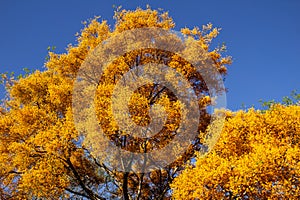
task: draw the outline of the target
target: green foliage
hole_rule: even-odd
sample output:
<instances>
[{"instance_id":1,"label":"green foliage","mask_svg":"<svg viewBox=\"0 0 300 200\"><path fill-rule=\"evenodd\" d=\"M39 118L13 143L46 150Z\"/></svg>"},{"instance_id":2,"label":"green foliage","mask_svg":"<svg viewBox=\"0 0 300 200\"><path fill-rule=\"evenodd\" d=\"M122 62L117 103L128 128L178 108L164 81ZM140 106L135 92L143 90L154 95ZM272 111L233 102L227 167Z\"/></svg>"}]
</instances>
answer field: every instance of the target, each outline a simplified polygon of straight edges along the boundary
<instances>
[{"instance_id":1,"label":"green foliage","mask_svg":"<svg viewBox=\"0 0 300 200\"><path fill-rule=\"evenodd\" d=\"M266 101L260 100L258 101L262 104L260 105L267 110L271 108L272 108L273 105L277 104L281 104L286 106L293 105L299 105L300 99L300 94L296 91L298 90L293 90L290 94L290 96L284 96L281 101L282 102L276 102L273 98L273 100Z\"/></svg>"}]
</instances>

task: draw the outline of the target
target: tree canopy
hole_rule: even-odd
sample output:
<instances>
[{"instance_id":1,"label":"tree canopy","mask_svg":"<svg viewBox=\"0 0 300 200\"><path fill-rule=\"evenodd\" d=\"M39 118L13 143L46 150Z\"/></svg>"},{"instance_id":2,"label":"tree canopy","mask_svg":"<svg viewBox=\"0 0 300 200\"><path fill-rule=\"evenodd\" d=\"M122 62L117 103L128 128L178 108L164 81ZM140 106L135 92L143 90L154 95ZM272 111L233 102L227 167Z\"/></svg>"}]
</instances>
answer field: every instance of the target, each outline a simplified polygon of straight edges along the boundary
<instances>
[{"instance_id":1,"label":"tree canopy","mask_svg":"<svg viewBox=\"0 0 300 200\"><path fill-rule=\"evenodd\" d=\"M201 29L197 27L191 29L187 28L179 29L186 39L183 44L187 47L182 53L183 57L173 52L151 47L141 48L143 42L136 44L135 49L130 46L123 49L129 50L112 60L99 80L89 77L91 72L97 71L98 63L106 57L92 59L97 49L109 44L111 53L119 51L119 42L124 40L116 40L120 34L136 29L151 28L161 34L159 39L147 41L155 44L165 40L166 44L172 43L174 47L182 40L170 40L171 37L163 37L164 32L175 29L175 24L168 13L155 10L139 8L133 11L118 9L115 13L115 24L112 29L105 20L101 21L97 18L90 20L82 30L77 39L78 44L67 46L67 53L59 54L49 51L49 57L45 65L45 70L41 71L37 70L23 77L16 78L3 75L8 93L8 97L1 106L0 125L0 199L162 199L171 199L170 183L184 168L184 164L190 161L195 156L195 152L201 149L204 135L197 134L183 154L178 155L175 160L165 166L159 166L156 170L146 171L134 171L135 164L142 166L152 158L143 158L142 163L128 161L118 157L117 153L110 157L120 166L124 166L123 170L117 170L108 166L106 161L98 154L106 150L104 140L94 131L89 129L93 121L84 120L92 114L91 108L95 111L98 123L113 145L129 152L144 153L150 152L164 147L175 137L181 134L178 130L180 120L186 116L182 111L185 105L176 95L161 84L156 82L144 84L134 90L128 102L129 112L132 121L142 127L149 125L151 120L155 120L155 116L160 116L165 119L161 130L151 137L139 137L129 132L123 131L113 118L112 102L113 86L125 80L121 78L127 71L132 70L138 74L138 66L152 64L169 66L172 70L162 76L177 86L182 86L184 82L176 82L176 73L180 73L192 87L196 96L196 107L200 114L199 121L185 128L195 128L198 133L204 133L211 119L210 113L205 108L213 102L209 95L209 89L203 78L189 61L197 57L201 53L205 59L209 60L216 71L223 77L226 73L226 65L231 63L231 59L222 55L224 45L213 49L209 46L219 32L219 28L213 28L211 24L205 25ZM86 105L85 101L89 96L89 86L77 91L73 86L78 80L78 74L83 73L80 69L84 65L90 66L87 76L80 79L87 81L96 82L96 96L91 107L82 107L82 115L74 122L74 91L85 93L87 98L81 98L76 108L80 112L80 105ZM180 145L172 147L169 151L175 152L180 150ZM224 92L223 88L216 87L217 92ZM125 128L130 128L131 124L125 124ZM124 105L114 104L118 108ZM191 93L186 92L188 99ZM141 35L145 40L147 35ZM93 134L86 134L89 130ZM164 159L169 159L167 154Z\"/></svg>"},{"instance_id":2,"label":"tree canopy","mask_svg":"<svg viewBox=\"0 0 300 200\"><path fill-rule=\"evenodd\" d=\"M287 105L276 103L268 104L270 109L264 110L257 110L251 109L247 111L230 112L226 112L227 117L222 131L221 136L211 152L204 156L198 156L195 166L189 165L185 171L172 183L173 195L175 199L279 199L299 199L300 189L299 177L300 173L300 105L290 104L291 98L284 98L289 100Z\"/></svg>"},{"instance_id":3,"label":"tree canopy","mask_svg":"<svg viewBox=\"0 0 300 200\"><path fill-rule=\"evenodd\" d=\"M192 28L181 28L179 33L175 31L175 23L167 12L155 10L148 7L144 9L128 10L117 9L114 16L115 24L111 26L104 20L97 18L87 21L77 38L77 44L67 46L66 53L58 54L49 49L49 54L43 71L37 70L16 78L7 74L2 74L8 95L0 106L0 199L126 199L299 199L300 153L300 115L299 94L293 93L292 96L296 101L286 96L282 104L272 101L262 104L268 108L264 110L253 109L236 111L218 110L214 113L208 110L218 102L211 93L222 94L226 91L221 84L232 58L223 55L226 49L224 45L212 48L213 39L219 34L220 29L214 27L210 24ZM196 135L188 135L193 131Z\"/></svg>"}]
</instances>

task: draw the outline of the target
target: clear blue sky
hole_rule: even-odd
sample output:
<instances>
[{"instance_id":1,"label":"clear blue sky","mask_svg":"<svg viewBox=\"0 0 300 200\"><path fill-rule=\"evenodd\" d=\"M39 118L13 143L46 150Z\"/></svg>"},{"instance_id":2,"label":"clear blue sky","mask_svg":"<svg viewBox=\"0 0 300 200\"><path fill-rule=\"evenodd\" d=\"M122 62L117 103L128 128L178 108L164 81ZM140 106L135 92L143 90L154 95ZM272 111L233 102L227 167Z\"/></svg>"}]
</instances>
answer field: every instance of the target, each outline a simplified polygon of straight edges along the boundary
<instances>
[{"instance_id":1,"label":"clear blue sky","mask_svg":"<svg viewBox=\"0 0 300 200\"><path fill-rule=\"evenodd\" d=\"M162 8L168 11L175 21L177 31L182 27L201 26L209 22L223 29L216 43L226 42L228 49L228 54L233 56L235 62L229 68L225 84L228 89L227 100L228 108L234 110L240 109L243 103L248 107L252 105L259 107L259 99L268 100L272 99L279 100L284 96L289 95L291 91L295 89L300 93L300 0L294 0L216 0L212 1L192 0L154 0L150 1L136 0L119 1L81 0L46 0L42 1L32 0L23 1L9 0L0 0L0 72L15 71L18 75L24 67L32 69L43 69L48 46L57 46L56 52L64 52L66 46L70 43L76 43L75 33L83 27L81 22L96 15L108 20L110 24L114 24L112 5L121 5L127 9L133 9L139 6L144 7L147 3L153 8ZM3 97L3 89L1 93Z\"/></svg>"}]
</instances>

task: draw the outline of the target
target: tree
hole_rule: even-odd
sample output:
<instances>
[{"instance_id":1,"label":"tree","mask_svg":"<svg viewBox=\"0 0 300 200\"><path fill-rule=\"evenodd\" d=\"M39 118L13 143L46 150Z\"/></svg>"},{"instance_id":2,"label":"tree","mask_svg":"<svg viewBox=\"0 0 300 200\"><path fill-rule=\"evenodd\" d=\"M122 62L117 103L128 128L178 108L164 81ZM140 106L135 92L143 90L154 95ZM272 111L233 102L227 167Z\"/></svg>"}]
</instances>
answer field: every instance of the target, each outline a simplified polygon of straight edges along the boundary
<instances>
[{"instance_id":1,"label":"tree","mask_svg":"<svg viewBox=\"0 0 300 200\"><path fill-rule=\"evenodd\" d=\"M176 178L172 184L173 194L176 199L190 199L194 198L203 199L299 199L300 189L300 184L299 180L300 174L300 105L272 103L269 109L260 111L252 109L245 111L231 112L227 111L227 118L220 138L212 151L205 156L198 156L194 167L190 165L185 169L181 175Z\"/></svg>"},{"instance_id":2,"label":"tree","mask_svg":"<svg viewBox=\"0 0 300 200\"><path fill-rule=\"evenodd\" d=\"M105 20L100 22L98 18L88 21L78 37L78 44L74 46L68 46L67 53L61 54L49 53L49 57L44 71L36 71L18 79L4 75L9 96L1 107L0 130L0 198L5 199L116 199L168 199L171 195L169 184L183 168L183 164L187 162L195 156L195 152L201 148L202 141L198 134L185 151L172 162L165 166L149 171L143 171L146 160L141 163L132 163L132 159L125 160L112 156L117 165L126 164L126 169L119 170L109 167L106 160L99 156L99 152L107 150L99 133L85 134L89 131L91 121L85 119L94 113L89 109L94 109L100 126L113 144L128 152L145 153L165 146L176 136L181 118L185 116L181 109L184 105L171 90L158 83L149 83L137 88L133 93L128 104L131 120L141 127L145 127L156 117L165 117L163 129L152 137L138 137L132 134L121 130L113 118L113 113L110 106L114 85L125 79L119 78L131 69L138 74L138 66L145 66L150 63L166 65L175 70L162 76L169 78L170 82L176 82L174 71L182 73L184 78L192 85L197 97L196 108L200 110L199 122L193 124L190 128L196 127L197 132L204 131L210 121L210 115L206 110L207 105L211 104L208 88L202 77L186 59L196 57L200 49L206 59L211 61L213 66L222 76L226 74L226 64L230 64L230 57L221 57L224 46L214 49L209 48L212 39L218 35L219 29L213 28L211 24L205 25L202 30L196 27L191 30L187 28L180 29L186 39L184 43L188 43L184 59L175 53L161 49L146 48L128 51L112 61L101 78L91 77L87 74L79 80L96 82L96 97L92 107L81 107L87 98L75 99L77 107L74 108L74 93L80 92L88 94L90 87L78 87L74 89L78 76L83 65L88 65L90 71L83 71L89 73L97 71L97 64L101 59L107 61L110 57L101 57L93 58L99 48L109 43L111 51L117 51L120 40L112 40L127 31L145 28L157 28L153 32L159 30L161 34L173 29L175 25L172 19L167 12L161 12L148 8L144 10L139 8L134 11L122 10L118 9L115 14L116 24L112 30ZM174 48L180 40L172 34L167 34L168 38L160 35L159 39L174 43ZM82 116L74 116L75 109L82 109ZM134 166L139 165L142 170L134 172ZM224 92L223 88L215 87L218 93ZM188 98L192 98L190 92L185 92ZM126 128L130 128L131 124L126 124ZM176 88L184 83L177 83ZM124 106L116 104L116 108ZM163 110L166 114L159 115ZM153 44L159 42L150 40ZM196 42L197 49L192 41ZM174 151L175 146L170 152Z\"/></svg>"}]
</instances>

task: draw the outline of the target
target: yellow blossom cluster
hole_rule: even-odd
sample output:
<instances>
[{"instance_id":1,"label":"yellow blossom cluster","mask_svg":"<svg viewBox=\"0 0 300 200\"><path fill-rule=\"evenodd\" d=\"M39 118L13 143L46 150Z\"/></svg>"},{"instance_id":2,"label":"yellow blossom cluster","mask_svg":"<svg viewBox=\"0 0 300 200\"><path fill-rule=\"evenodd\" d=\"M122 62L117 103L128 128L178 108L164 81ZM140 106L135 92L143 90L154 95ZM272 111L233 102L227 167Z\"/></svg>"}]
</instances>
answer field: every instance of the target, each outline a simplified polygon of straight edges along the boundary
<instances>
[{"instance_id":1,"label":"yellow blossom cluster","mask_svg":"<svg viewBox=\"0 0 300 200\"><path fill-rule=\"evenodd\" d=\"M300 107L296 105L285 106L279 104L275 104L268 110L262 111L251 109L247 111L230 112L226 111L227 118L223 128L221 136L210 153L205 156L198 156L195 167L189 166L172 184L174 199L299 199L300 189L299 177L300 173Z\"/></svg>"}]
</instances>

